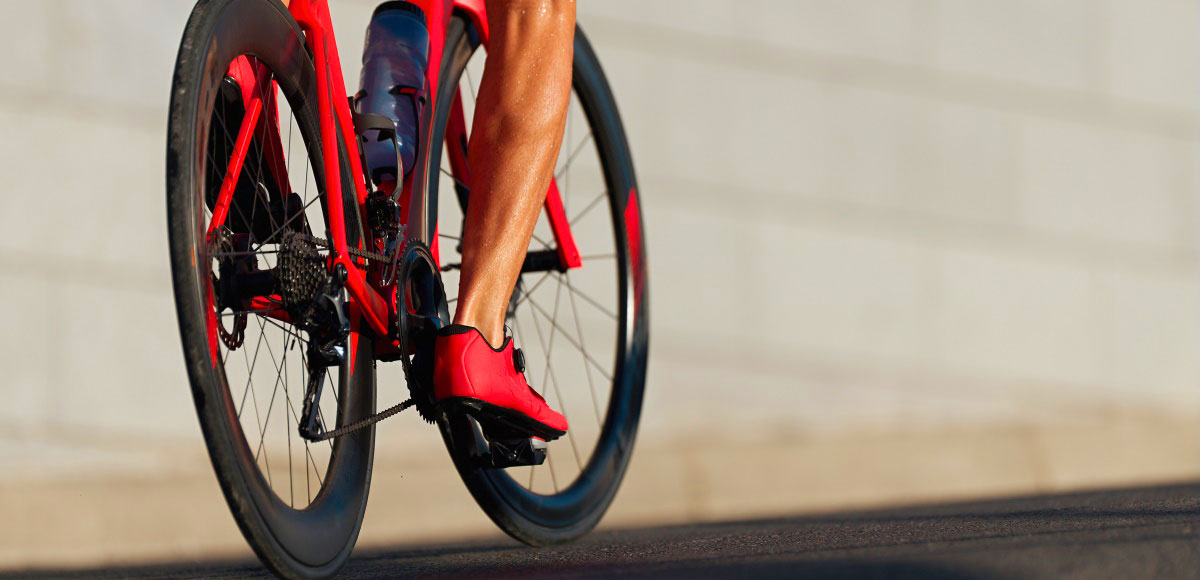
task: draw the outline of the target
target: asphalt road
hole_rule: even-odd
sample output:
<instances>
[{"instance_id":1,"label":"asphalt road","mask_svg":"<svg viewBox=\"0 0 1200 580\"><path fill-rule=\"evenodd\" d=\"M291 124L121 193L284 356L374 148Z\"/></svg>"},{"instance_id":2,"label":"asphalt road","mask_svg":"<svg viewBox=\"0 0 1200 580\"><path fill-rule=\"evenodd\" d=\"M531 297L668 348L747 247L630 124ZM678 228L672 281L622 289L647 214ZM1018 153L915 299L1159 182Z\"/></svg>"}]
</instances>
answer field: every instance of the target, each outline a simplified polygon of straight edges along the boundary
<instances>
[{"instance_id":1,"label":"asphalt road","mask_svg":"<svg viewBox=\"0 0 1200 580\"><path fill-rule=\"evenodd\" d=\"M359 551L343 571L342 578L397 577L640 577L723 578L731 577L906 578L1200 578L1200 483L1194 484L909 507L897 509L597 532L574 544L557 548L529 549L505 540ZM200 562L124 568L22 572L18 576L151 577L257 578L263 574L256 562Z\"/></svg>"}]
</instances>

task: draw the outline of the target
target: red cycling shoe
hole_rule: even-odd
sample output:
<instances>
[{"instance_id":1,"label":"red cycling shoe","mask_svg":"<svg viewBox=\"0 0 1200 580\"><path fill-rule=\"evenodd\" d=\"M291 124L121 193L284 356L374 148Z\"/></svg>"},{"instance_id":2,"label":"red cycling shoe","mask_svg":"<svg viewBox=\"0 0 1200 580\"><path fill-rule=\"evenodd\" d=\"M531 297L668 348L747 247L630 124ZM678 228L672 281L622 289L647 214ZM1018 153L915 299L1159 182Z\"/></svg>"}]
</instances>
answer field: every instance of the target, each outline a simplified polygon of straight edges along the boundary
<instances>
[{"instance_id":1,"label":"red cycling shoe","mask_svg":"<svg viewBox=\"0 0 1200 580\"><path fill-rule=\"evenodd\" d=\"M441 329L436 340L434 359L434 390L437 401L443 406L470 414L482 424L549 441L564 435L568 428L566 418L549 407L541 395L532 389L525 378L523 353L518 349L514 349L511 337L507 337L500 349L493 349L476 328L462 325L450 325Z\"/></svg>"}]
</instances>

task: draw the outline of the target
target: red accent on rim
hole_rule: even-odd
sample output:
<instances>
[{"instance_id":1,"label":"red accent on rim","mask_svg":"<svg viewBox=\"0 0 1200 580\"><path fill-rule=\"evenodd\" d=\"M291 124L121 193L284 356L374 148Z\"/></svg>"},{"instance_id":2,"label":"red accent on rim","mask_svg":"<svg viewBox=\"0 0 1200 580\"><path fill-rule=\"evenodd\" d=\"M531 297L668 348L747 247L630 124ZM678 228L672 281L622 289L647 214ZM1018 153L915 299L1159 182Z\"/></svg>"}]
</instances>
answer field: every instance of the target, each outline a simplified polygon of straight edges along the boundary
<instances>
[{"instance_id":1,"label":"red accent on rim","mask_svg":"<svg viewBox=\"0 0 1200 580\"><path fill-rule=\"evenodd\" d=\"M439 233L440 229L440 225L435 223L434 234L429 249L435 265L440 265L440 237Z\"/></svg>"},{"instance_id":2,"label":"red accent on rim","mask_svg":"<svg viewBox=\"0 0 1200 580\"><path fill-rule=\"evenodd\" d=\"M624 214L628 245L628 253L632 270L634 290L634 317L640 312L644 290L645 274L643 267L643 246L640 213L637 196L636 188L631 187L629 193Z\"/></svg>"},{"instance_id":3,"label":"red accent on rim","mask_svg":"<svg viewBox=\"0 0 1200 580\"><path fill-rule=\"evenodd\" d=\"M211 362L214 368L218 366L219 360L219 342L217 326L219 324L215 307L214 290L210 279L204 283L206 310L206 330L209 346Z\"/></svg>"},{"instance_id":4,"label":"red accent on rim","mask_svg":"<svg viewBox=\"0 0 1200 580\"><path fill-rule=\"evenodd\" d=\"M353 305L349 310L350 318L351 331L347 339L347 350L346 355L348 362L348 372L350 376L353 376L356 360L358 342L360 335L359 331L361 315L360 309Z\"/></svg>"}]
</instances>

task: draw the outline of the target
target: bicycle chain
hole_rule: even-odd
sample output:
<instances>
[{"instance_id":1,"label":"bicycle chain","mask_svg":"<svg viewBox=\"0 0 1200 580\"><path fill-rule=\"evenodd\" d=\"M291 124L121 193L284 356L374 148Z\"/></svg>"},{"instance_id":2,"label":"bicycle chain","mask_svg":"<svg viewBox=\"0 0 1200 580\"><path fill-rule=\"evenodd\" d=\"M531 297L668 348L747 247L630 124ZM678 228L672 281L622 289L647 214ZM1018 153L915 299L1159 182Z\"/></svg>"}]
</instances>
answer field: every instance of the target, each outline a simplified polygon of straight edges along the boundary
<instances>
[{"instance_id":1,"label":"bicycle chain","mask_svg":"<svg viewBox=\"0 0 1200 580\"><path fill-rule=\"evenodd\" d=\"M315 436L310 440L319 442L342 436L365 428L380 422L416 405L416 399L410 398L389 408L331 431L327 431ZM383 254L367 250L361 250L353 248L348 248L348 253L353 256L359 257L378 262L390 262L391 258ZM316 246L329 250L331 246L327 240L296 232L292 239L300 238Z\"/></svg>"},{"instance_id":2,"label":"bicycle chain","mask_svg":"<svg viewBox=\"0 0 1200 580\"><path fill-rule=\"evenodd\" d=\"M359 257L374 261L383 262L388 262L392 259L384 254L375 252L368 250L362 250L354 248L348 248L348 253L353 256ZM297 232L293 235L312 243L318 247L328 250L332 249L330 243L324 239Z\"/></svg>"},{"instance_id":3,"label":"bicycle chain","mask_svg":"<svg viewBox=\"0 0 1200 580\"><path fill-rule=\"evenodd\" d=\"M367 427L397 414L416 404L414 400L410 398L388 409L334 430L325 432L315 436L310 440L315 441L323 441L344 435Z\"/></svg>"}]
</instances>

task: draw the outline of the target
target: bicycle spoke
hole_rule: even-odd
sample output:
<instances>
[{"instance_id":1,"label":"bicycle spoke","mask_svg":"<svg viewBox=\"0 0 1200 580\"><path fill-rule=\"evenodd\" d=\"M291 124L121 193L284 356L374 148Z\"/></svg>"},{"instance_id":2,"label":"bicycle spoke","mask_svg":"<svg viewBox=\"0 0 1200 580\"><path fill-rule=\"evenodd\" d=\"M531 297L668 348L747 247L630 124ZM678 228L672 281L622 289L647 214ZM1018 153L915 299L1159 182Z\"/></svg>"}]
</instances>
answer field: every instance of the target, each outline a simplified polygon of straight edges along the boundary
<instances>
[{"instance_id":1,"label":"bicycle spoke","mask_svg":"<svg viewBox=\"0 0 1200 580\"><path fill-rule=\"evenodd\" d=\"M528 299L535 290L546 280L550 277L550 272L545 272L542 276L532 287L522 292L523 296L519 298L514 308L519 307L524 301Z\"/></svg>"},{"instance_id":2,"label":"bicycle spoke","mask_svg":"<svg viewBox=\"0 0 1200 580\"><path fill-rule=\"evenodd\" d=\"M265 315L280 309L274 306L273 308L246 310L240 310L223 312L219 315L223 318L232 317L242 315Z\"/></svg>"},{"instance_id":3,"label":"bicycle spoke","mask_svg":"<svg viewBox=\"0 0 1200 580\"><path fill-rule=\"evenodd\" d=\"M285 162L285 170L290 177L291 174L290 170L291 164L291 156L294 121L289 114L288 139L287 150Z\"/></svg>"},{"instance_id":4,"label":"bicycle spoke","mask_svg":"<svg viewBox=\"0 0 1200 580\"><path fill-rule=\"evenodd\" d=\"M569 220L569 225L573 226L596 205L607 196L607 191L603 191L586 205L573 219Z\"/></svg>"},{"instance_id":5,"label":"bicycle spoke","mask_svg":"<svg viewBox=\"0 0 1200 580\"><path fill-rule=\"evenodd\" d=\"M538 335L546 357L546 366L541 383L544 389L548 383L547 379L552 368L552 354L556 329L551 325L548 341L542 342L540 330L536 325L537 320L535 315L534 319L535 325L535 329L539 331ZM554 309L557 313L558 299L561 293L561 285L560 283L556 296Z\"/></svg>"},{"instance_id":6,"label":"bicycle spoke","mask_svg":"<svg viewBox=\"0 0 1200 580\"><path fill-rule=\"evenodd\" d=\"M266 431L269 426L270 420L273 410L275 401L277 397L279 385L281 384L283 375L283 365L279 363L275 357L269 341L267 341L268 352L271 357L276 369L277 375L267 412L262 425L258 447L255 458L265 450ZM273 488L273 483L269 463L269 454L263 452L263 456L267 469L268 482Z\"/></svg>"},{"instance_id":7,"label":"bicycle spoke","mask_svg":"<svg viewBox=\"0 0 1200 580\"><path fill-rule=\"evenodd\" d=\"M316 465L315 460L312 456L310 447L307 441L305 441L306 462L312 466L315 475L317 475L319 486L323 484L319 475L319 471ZM300 424L301 420L289 398L288 403L288 410L298 425ZM288 437L289 441L289 450L290 448L291 434L289 429ZM306 465L305 469L307 478L308 465Z\"/></svg>"},{"instance_id":8,"label":"bicycle spoke","mask_svg":"<svg viewBox=\"0 0 1200 580\"><path fill-rule=\"evenodd\" d=\"M546 355L546 367L541 383L544 391L548 383L554 391L559 403L559 409L565 419L569 420L562 396L558 386L557 377L553 370L552 355L556 331L555 326L551 327L549 340L545 340L543 336L535 314L533 320L535 329L541 346ZM582 464L575 441L573 431L567 430L567 437L581 472ZM556 291L555 310L557 312L562 287L561 283Z\"/></svg>"},{"instance_id":9,"label":"bicycle spoke","mask_svg":"<svg viewBox=\"0 0 1200 580\"><path fill-rule=\"evenodd\" d=\"M557 324L554 320L550 319L549 314L531 298L528 302L532 307L540 312L544 318L547 318L553 326L558 327L564 338L583 353L586 360L592 363L595 367L605 378L611 382L613 380L612 375L605 371L603 365L595 361L575 340L571 338L569 334Z\"/></svg>"},{"instance_id":10,"label":"bicycle spoke","mask_svg":"<svg viewBox=\"0 0 1200 580\"><path fill-rule=\"evenodd\" d=\"M323 381L328 381L329 385L333 392L335 407L335 411L340 408L340 403L338 387L338 382L332 377L327 369L324 369L324 374ZM332 441L330 441L330 445L332 446Z\"/></svg>"},{"instance_id":11,"label":"bicycle spoke","mask_svg":"<svg viewBox=\"0 0 1200 580\"><path fill-rule=\"evenodd\" d=\"M236 140L235 133L231 133L224 121L226 104L223 98L220 101L221 114L216 116L218 122L221 127L227 150L233 151ZM238 217L248 224L252 224L258 202L257 195L252 208L250 220L247 219L239 204L230 204L231 209L237 212ZM222 181L228 173L228 159L225 159L222 174ZM217 167L212 158L211 149L206 154L207 161ZM244 166L242 171L244 175L248 171L248 167ZM236 177L240 181L242 174Z\"/></svg>"},{"instance_id":12,"label":"bicycle spoke","mask_svg":"<svg viewBox=\"0 0 1200 580\"><path fill-rule=\"evenodd\" d=\"M531 235L532 239L543 245L543 249L551 249L551 243L547 242L540 237L535 233Z\"/></svg>"},{"instance_id":13,"label":"bicycle spoke","mask_svg":"<svg viewBox=\"0 0 1200 580\"><path fill-rule=\"evenodd\" d=\"M241 415L247 395L250 391L253 375L253 371L256 366L258 356L264 335L261 331L257 340L253 360L249 359L246 349L243 349L243 353L247 360L247 373L248 377L247 382L236 416L240 419Z\"/></svg>"},{"instance_id":14,"label":"bicycle spoke","mask_svg":"<svg viewBox=\"0 0 1200 580\"><path fill-rule=\"evenodd\" d=\"M259 407L257 403L256 391L253 396L250 397L255 413L256 422L260 435L265 432L263 421ZM252 392L253 374L249 374L247 382L247 386ZM265 332L260 332L260 341L259 343L261 346L261 341L265 336ZM256 348L256 361L258 352L257 347ZM260 322L260 331L263 327ZM256 461L257 459L257 449L256 451Z\"/></svg>"},{"instance_id":15,"label":"bicycle spoke","mask_svg":"<svg viewBox=\"0 0 1200 580\"><path fill-rule=\"evenodd\" d=\"M233 257L256 256L266 254L274 254L279 252L279 250L266 250L256 251L250 250L246 251L224 252L209 252L209 258Z\"/></svg>"},{"instance_id":16,"label":"bicycle spoke","mask_svg":"<svg viewBox=\"0 0 1200 580\"><path fill-rule=\"evenodd\" d=\"M582 348L586 349L582 325L579 318L578 311L575 301L575 293L571 292L572 288L568 275L564 273L561 277L569 290L568 295L570 301L580 343ZM597 425L602 424L598 401L590 370L585 357L583 366L589 389L593 403L593 407L596 415Z\"/></svg>"},{"instance_id":17,"label":"bicycle spoke","mask_svg":"<svg viewBox=\"0 0 1200 580\"><path fill-rule=\"evenodd\" d=\"M557 376L553 371L552 359L548 348L547 355L547 369L550 373L551 385L554 390L558 400L560 409L565 419L567 419L567 414L565 402L562 396ZM573 431L568 430L567 437L581 473L583 469L583 464L578 450ZM557 319L560 303L563 284L560 279L556 292L554 308L554 318ZM553 349L553 340L556 333L552 327L549 349Z\"/></svg>"},{"instance_id":18,"label":"bicycle spoke","mask_svg":"<svg viewBox=\"0 0 1200 580\"><path fill-rule=\"evenodd\" d=\"M453 175L449 170L444 167L440 167L440 172L447 176L451 178L457 186L466 187L466 184Z\"/></svg>"},{"instance_id":19,"label":"bicycle spoke","mask_svg":"<svg viewBox=\"0 0 1200 580\"><path fill-rule=\"evenodd\" d=\"M213 167L220 167L213 157L211 149L206 152L206 160L207 164ZM231 204L231 209L236 212L238 217L245 221L246 219L239 205ZM208 209L206 204L205 209L206 218L205 223L206 225L211 224L212 213ZM225 165L221 175L222 182L228 170L227 160L225 160L226 165ZM225 220L229 219L228 213Z\"/></svg>"},{"instance_id":20,"label":"bicycle spoke","mask_svg":"<svg viewBox=\"0 0 1200 580\"><path fill-rule=\"evenodd\" d=\"M614 320L618 320L618 316L613 312L609 310L597 301L571 285L568 285L568 290L594 306L606 315Z\"/></svg>"},{"instance_id":21,"label":"bicycle spoke","mask_svg":"<svg viewBox=\"0 0 1200 580\"><path fill-rule=\"evenodd\" d=\"M307 347L308 341L299 335L298 331L293 331L288 329L279 323L272 319L263 317L263 320L279 329L286 334L300 341L301 345ZM269 350L269 343L268 348Z\"/></svg>"},{"instance_id":22,"label":"bicycle spoke","mask_svg":"<svg viewBox=\"0 0 1200 580\"><path fill-rule=\"evenodd\" d=\"M265 450L266 431L278 392L278 388L281 383L284 387L285 399L285 436L287 436L289 465L289 491L294 508L294 467L292 463L291 429L289 415L299 424L299 417L292 404L288 382L287 356L289 351L298 343L304 343L303 339L299 337L298 332L285 328L268 319L263 319L285 333L281 358L277 359L269 341L266 342L269 354L276 367L277 377L266 419L263 425L260 436L259 451ZM268 462L267 466L269 483L273 486L269 463L269 453L263 453L264 460ZM306 445L306 454L311 462L311 454ZM288 340L292 340L292 347L288 346ZM265 325L261 327L265 330Z\"/></svg>"},{"instance_id":23,"label":"bicycle spoke","mask_svg":"<svg viewBox=\"0 0 1200 580\"><path fill-rule=\"evenodd\" d=\"M276 372L276 377L271 399L266 418L264 420L264 424L263 429L265 430L269 423L279 385L282 384L284 373L284 365L286 361L276 357L270 340L266 340L265 343L274 368ZM263 318L262 320L267 323L276 324L269 319ZM285 333L288 331L277 325L274 325ZM263 329L265 333L265 325Z\"/></svg>"},{"instance_id":24,"label":"bicycle spoke","mask_svg":"<svg viewBox=\"0 0 1200 580\"><path fill-rule=\"evenodd\" d=\"M555 177L556 179L569 169L576 156L581 152L584 145L588 142L592 135L592 131L590 129L587 134L583 138L578 145L574 147L571 153L567 158L564 167L555 173Z\"/></svg>"},{"instance_id":25,"label":"bicycle spoke","mask_svg":"<svg viewBox=\"0 0 1200 580\"><path fill-rule=\"evenodd\" d=\"M526 344L524 338L526 335L522 329L520 322L520 316L519 312L514 312L513 318L515 338L522 344ZM534 475L537 465L530 465L528 483L526 488L532 490L533 488Z\"/></svg>"},{"instance_id":26,"label":"bicycle spoke","mask_svg":"<svg viewBox=\"0 0 1200 580\"><path fill-rule=\"evenodd\" d=\"M266 213L273 229L275 226L275 217L269 206L270 193L266 188L262 168L262 162L269 139L267 134L270 127L266 120L266 112L275 109L274 103L275 93L271 72L264 76L264 83L258 87L263 104L263 115L260 119L263 129L258 145L258 150L256 176L256 185L263 189L263 197L268 203ZM284 184L276 184L280 191L281 198L280 203L286 213L286 199L288 192L282 191ZM253 219L258 206L259 196L255 195L251 218ZM260 61L260 66L266 67Z\"/></svg>"},{"instance_id":27,"label":"bicycle spoke","mask_svg":"<svg viewBox=\"0 0 1200 580\"><path fill-rule=\"evenodd\" d=\"M550 474L555 494L559 493L559 488L555 472L553 468L551 449L547 446L546 451L546 458L547 468Z\"/></svg>"},{"instance_id":28,"label":"bicycle spoke","mask_svg":"<svg viewBox=\"0 0 1200 580\"><path fill-rule=\"evenodd\" d=\"M293 466L292 457L292 439L290 435L291 430L289 413L285 413L285 434L287 439L288 451L288 464L289 498L291 507L295 507L294 494ZM288 370L286 366L287 350L287 337L285 337L283 360L284 392L285 403L287 410L292 411L291 402L288 385ZM297 425L300 423L297 419Z\"/></svg>"},{"instance_id":29,"label":"bicycle spoke","mask_svg":"<svg viewBox=\"0 0 1200 580\"><path fill-rule=\"evenodd\" d=\"M254 419L258 425L258 432L263 432L263 419L258 410L258 396L251 396L250 401L254 407ZM258 343L254 348L254 365L258 365L258 348L262 346L265 335L262 330L263 324L259 323ZM257 391L254 391L254 372L247 372L246 381L246 389L257 395ZM238 416L240 419L241 415L239 412Z\"/></svg>"},{"instance_id":30,"label":"bicycle spoke","mask_svg":"<svg viewBox=\"0 0 1200 580\"><path fill-rule=\"evenodd\" d=\"M304 215L304 212L314 203L320 200L319 195L303 205L297 213L289 218L261 242L258 247L260 248L269 242L285 228L298 218ZM306 182L306 192L307 190L307 180Z\"/></svg>"},{"instance_id":31,"label":"bicycle spoke","mask_svg":"<svg viewBox=\"0 0 1200 580\"><path fill-rule=\"evenodd\" d=\"M324 485L314 458L313 458L306 442L306 452L308 455L308 463L312 466L313 470L313 475L317 478L318 482L318 486L321 487Z\"/></svg>"},{"instance_id":32,"label":"bicycle spoke","mask_svg":"<svg viewBox=\"0 0 1200 580\"><path fill-rule=\"evenodd\" d=\"M477 102L476 92L469 68L469 66L464 67L464 71L467 77L468 83L473 104Z\"/></svg>"}]
</instances>

